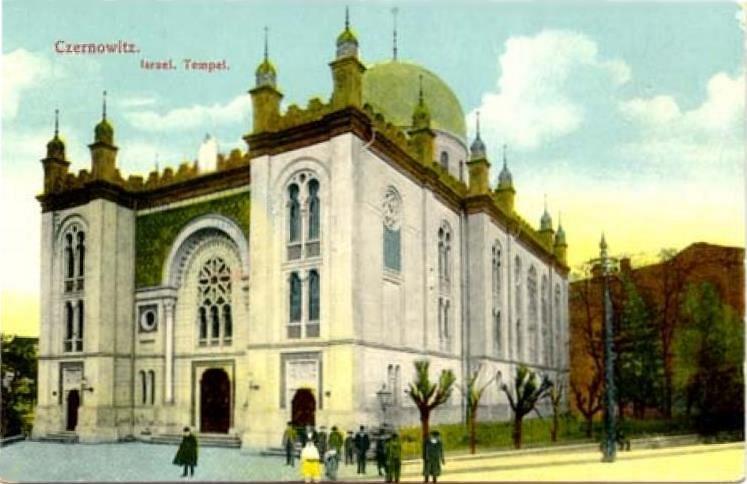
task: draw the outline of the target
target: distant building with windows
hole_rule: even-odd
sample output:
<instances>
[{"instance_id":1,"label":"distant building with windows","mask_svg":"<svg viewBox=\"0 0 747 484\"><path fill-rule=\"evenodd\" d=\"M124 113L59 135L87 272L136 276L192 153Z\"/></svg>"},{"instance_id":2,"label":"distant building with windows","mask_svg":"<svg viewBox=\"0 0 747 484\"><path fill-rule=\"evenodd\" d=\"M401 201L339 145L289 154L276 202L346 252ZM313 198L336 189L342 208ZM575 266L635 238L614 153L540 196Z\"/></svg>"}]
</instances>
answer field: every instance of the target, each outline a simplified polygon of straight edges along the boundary
<instances>
[{"instance_id":1,"label":"distant building with windows","mask_svg":"<svg viewBox=\"0 0 747 484\"><path fill-rule=\"evenodd\" d=\"M561 380L568 370L568 291L565 235L546 212L536 230L514 211L515 190L505 157L497 185L489 182L490 163L479 131L468 149L464 112L450 88L433 73L413 63L395 60L364 66L358 55L358 40L347 25L336 41L336 58L330 63L334 87L330 100L312 99L304 109L293 104L281 113L276 70L265 53L252 88L253 124L245 138L248 150L218 156L215 170L202 172L195 163L124 179L117 168L114 130L105 112L95 130L90 169L71 174L57 127L44 159L44 193L38 197L42 208L42 305L38 401L34 436L67 430L87 442L176 433L187 424L204 434L224 434L252 447L277 445L286 420L351 429L360 424L416 425L418 412L404 391L414 376L414 360L429 358L434 379L443 368L453 369L460 383L479 364L486 380L500 370L506 381L520 362ZM493 384L484 398L481 419L509 418L506 399ZM434 415L436 422L462 419L461 397L457 391Z\"/></svg>"}]
</instances>

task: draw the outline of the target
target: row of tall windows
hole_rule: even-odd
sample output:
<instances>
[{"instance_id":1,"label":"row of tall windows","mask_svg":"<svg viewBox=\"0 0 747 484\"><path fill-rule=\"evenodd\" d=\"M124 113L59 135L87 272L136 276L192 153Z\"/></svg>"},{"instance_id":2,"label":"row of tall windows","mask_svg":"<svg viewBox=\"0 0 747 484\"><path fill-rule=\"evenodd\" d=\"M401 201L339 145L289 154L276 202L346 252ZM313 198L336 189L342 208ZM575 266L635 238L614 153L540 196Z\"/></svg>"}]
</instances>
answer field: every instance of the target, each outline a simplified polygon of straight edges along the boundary
<instances>
[{"instance_id":1,"label":"row of tall windows","mask_svg":"<svg viewBox=\"0 0 747 484\"><path fill-rule=\"evenodd\" d=\"M141 405L154 405L155 401L155 374L154 370L139 370L139 378L141 389Z\"/></svg>"},{"instance_id":2,"label":"row of tall windows","mask_svg":"<svg viewBox=\"0 0 747 484\"><path fill-rule=\"evenodd\" d=\"M62 290L64 327L63 352L78 352L83 351L85 316L84 290L85 272L86 242L85 233L81 225L73 222L65 231L62 237L62 276L63 285Z\"/></svg>"}]
</instances>

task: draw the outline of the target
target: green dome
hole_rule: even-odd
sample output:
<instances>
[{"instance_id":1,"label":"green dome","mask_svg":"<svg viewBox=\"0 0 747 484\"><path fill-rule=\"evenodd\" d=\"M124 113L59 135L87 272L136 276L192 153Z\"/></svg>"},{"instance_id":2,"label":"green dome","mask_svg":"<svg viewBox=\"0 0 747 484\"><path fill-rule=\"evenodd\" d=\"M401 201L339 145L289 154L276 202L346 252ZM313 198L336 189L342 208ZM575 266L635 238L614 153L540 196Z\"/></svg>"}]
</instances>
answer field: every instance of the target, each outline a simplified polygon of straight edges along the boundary
<instances>
[{"instance_id":1,"label":"green dome","mask_svg":"<svg viewBox=\"0 0 747 484\"><path fill-rule=\"evenodd\" d=\"M358 43L357 39L353 32L347 27L343 32L341 32L337 38L337 45L348 42L354 43L357 45Z\"/></svg>"},{"instance_id":2,"label":"green dome","mask_svg":"<svg viewBox=\"0 0 747 484\"><path fill-rule=\"evenodd\" d=\"M104 118L101 122L96 125L95 130L95 141L100 142L111 144L113 143L113 129L110 123Z\"/></svg>"},{"instance_id":3,"label":"green dome","mask_svg":"<svg viewBox=\"0 0 747 484\"><path fill-rule=\"evenodd\" d=\"M276 75L276 70L274 66L268 59L264 59L262 63L258 66L255 72L256 75L263 75L267 74Z\"/></svg>"},{"instance_id":4,"label":"green dome","mask_svg":"<svg viewBox=\"0 0 747 484\"><path fill-rule=\"evenodd\" d=\"M419 77L422 76L424 100L430 112L432 128L448 132L464 140L466 136L465 116L457 98L450 88L438 76L426 69L413 63L398 61L390 61L369 66L363 76L363 102L371 104L376 111L382 113L387 121L401 127L410 127L412 123L412 116L418 101Z\"/></svg>"}]
</instances>

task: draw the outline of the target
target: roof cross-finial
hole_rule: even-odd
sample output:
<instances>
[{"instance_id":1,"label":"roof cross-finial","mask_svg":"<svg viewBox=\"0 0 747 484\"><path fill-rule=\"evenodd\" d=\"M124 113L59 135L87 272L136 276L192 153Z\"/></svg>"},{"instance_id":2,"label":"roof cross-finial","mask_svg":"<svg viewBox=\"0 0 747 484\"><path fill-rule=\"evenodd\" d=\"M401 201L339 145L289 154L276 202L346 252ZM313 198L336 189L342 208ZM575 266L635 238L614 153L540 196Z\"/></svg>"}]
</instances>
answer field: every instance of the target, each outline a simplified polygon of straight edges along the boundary
<instances>
[{"instance_id":1,"label":"roof cross-finial","mask_svg":"<svg viewBox=\"0 0 747 484\"><path fill-rule=\"evenodd\" d=\"M55 116L54 135L56 139L58 137L59 129L59 110L57 109L55 109Z\"/></svg>"},{"instance_id":2,"label":"roof cross-finial","mask_svg":"<svg viewBox=\"0 0 747 484\"><path fill-rule=\"evenodd\" d=\"M264 25L264 60L267 61L268 59L268 27Z\"/></svg>"},{"instance_id":3,"label":"roof cross-finial","mask_svg":"<svg viewBox=\"0 0 747 484\"><path fill-rule=\"evenodd\" d=\"M544 210L546 214L547 212L547 195L548 194L544 193Z\"/></svg>"},{"instance_id":4,"label":"roof cross-finial","mask_svg":"<svg viewBox=\"0 0 747 484\"><path fill-rule=\"evenodd\" d=\"M398 50L397 43L397 18L398 8L394 6L391 10L393 17L393 60L397 61L397 54Z\"/></svg>"},{"instance_id":5,"label":"roof cross-finial","mask_svg":"<svg viewBox=\"0 0 747 484\"><path fill-rule=\"evenodd\" d=\"M349 6L346 5L345 12L345 29L346 31L349 30Z\"/></svg>"},{"instance_id":6,"label":"roof cross-finial","mask_svg":"<svg viewBox=\"0 0 747 484\"><path fill-rule=\"evenodd\" d=\"M560 228L562 224L562 211L559 210L558 213L558 227Z\"/></svg>"},{"instance_id":7,"label":"roof cross-finial","mask_svg":"<svg viewBox=\"0 0 747 484\"><path fill-rule=\"evenodd\" d=\"M106 105L106 100L107 92L105 89L103 92L102 111L102 119L105 120L106 120L106 110L107 106Z\"/></svg>"},{"instance_id":8,"label":"roof cross-finial","mask_svg":"<svg viewBox=\"0 0 747 484\"><path fill-rule=\"evenodd\" d=\"M479 139L480 139L480 110L476 111L476 138Z\"/></svg>"},{"instance_id":9,"label":"roof cross-finial","mask_svg":"<svg viewBox=\"0 0 747 484\"><path fill-rule=\"evenodd\" d=\"M159 155L156 151L155 158L155 172L158 173L159 171Z\"/></svg>"},{"instance_id":10,"label":"roof cross-finial","mask_svg":"<svg viewBox=\"0 0 747 484\"><path fill-rule=\"evenodd\" d=\"M507 167L507 145L505 142L503 145L503 166L506 167Z\"/></svg>"}]
</instances>

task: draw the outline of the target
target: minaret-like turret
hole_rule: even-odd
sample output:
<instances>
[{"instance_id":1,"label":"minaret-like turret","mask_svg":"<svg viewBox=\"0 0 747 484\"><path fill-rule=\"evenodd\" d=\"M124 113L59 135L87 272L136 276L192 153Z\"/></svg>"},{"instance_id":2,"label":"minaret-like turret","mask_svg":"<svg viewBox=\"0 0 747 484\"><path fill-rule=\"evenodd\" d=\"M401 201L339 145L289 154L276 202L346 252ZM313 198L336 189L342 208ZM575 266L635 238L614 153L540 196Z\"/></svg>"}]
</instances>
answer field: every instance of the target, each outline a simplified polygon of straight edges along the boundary
<instances>
[{"instance_id":1,"label":"minaret-like turret","mask_svg":"<svg viewBox=\"0 0 747 484\"><path fill-rule=\"evenodd\" d=\"M556 258L563 264L567 264L567 248L566 237L559 214L559 221L557 233L555 234L554 247L554 253Z\"/></svg>"},{"instance_id":2,"label":"minaret-like turret","mask_svg":"<svg viewBox=\"0 0 747 484\"><path fill-rule=\"evenodd\" d=\"M280 115L280 103L283 96L276 87L277 73L275 68L269 59L268 50L268 30L266 26L264 29L264 58L255 71L255 87L249 91L252 99L253 109L253 133L272 131L277 128L277 122Z\"/></svg>"},{"instance_id":3,"label":"minaret-like turret","mask_svg":"<svg viewBox=\"0 0 747 484\"><path fill-rule=\"evenodd\" d=\"M541 218L540 223L540 227L539 234L541 238L545 244L548 248L553 247L554 241L554 231L552 225L552 219L547 209L547 199L545 195L544 206L544 212Z\"/></svg>"},{"instance_id":4,"label":"minaret-like turret","mask_svg":"<svg viewBox=\"0 0 747 484\"><path fill-rule=\"evenodd\" d=\"M419 88L418 101L413 112L412 119L412 128L409 132L412 144L416 152L419 161L426 166L433 162L435 148L434 146L435 134L431 128L431 118L430 111L424 100L422 82L422 75L419 78Z\"/></svg>"},{"instance_id":5,"label":"minaret-like turret","mask_svg":"<svg viewBox=\"0 0 747 484\"><path fill-rule=\"evenodd\" d=\"M512 176L507 166L507 158L506 153L507 147L504 143L503 150L503 166L499 176L498 185L496 189L497 201L508 213L512 213L514 210L514 206L515 190L513 184Z\"/></svg>"},{"instance_id":6,"label":"minaret-like turret","mask_svg":"<svg viewBox=\"0 0 747 484\"><path fill-rule=\"evenodd\" d=\"M96 126L94 130L94 142L88 146L91 152L92 166L91 175L94 180L106 180L112 182L116 181L116 156L118 149L114 144L114 131L112 126L107 119L106 106L106 91L104 91L102 105L102 119Z\"/></svg>"},{"instance_id":7,"label":"minaret-like turret","mask_svg":"<svg viewBox=\"0 0 747 484\"><path fill-rule=\"evenodd\" d=\"M349 106L362 107L362 78L365 68L358 58L358 40L350 28L349 21L349 11L346 6L345 27L342 33L338 36L336 44L336 59L329 64L332 71L333 81L332 106L337 109Z\"/></svg>"},{"instance_id":8,"label":"minaret-like turret","mask_svg":"<svg viewBox=\"0 0 747 484\"><path fill-rule=\"evenodd\" d=\"M66 159L65 152L65 145L59 136L59 111L55 109L55 119L54 136L47 144L47 150L46 157L41 160L44 171L44 193L50 193L56 191L63 181L67 174L68 168L70 164Z\"/></svg>"},{"instance_id":9,"label":"minaret-like turret","mask_svg":"<svg viewBox=\"0 0 747 484\"><path fill-rule=\"evenodd\" d=\"M490 193L489 180L490 163L487 158L485 145L482 140L480 134L480 128L479 111L476 114L476 137L470 148L470 159L467 163L469 171L469 193L474 195L481 194L486 194Z\"/></svg>"}]
</instances>

